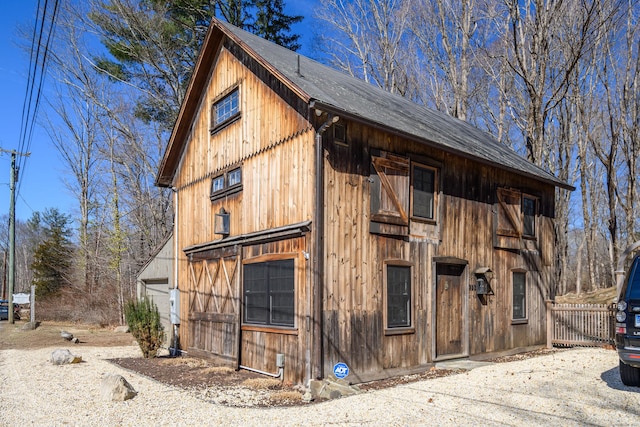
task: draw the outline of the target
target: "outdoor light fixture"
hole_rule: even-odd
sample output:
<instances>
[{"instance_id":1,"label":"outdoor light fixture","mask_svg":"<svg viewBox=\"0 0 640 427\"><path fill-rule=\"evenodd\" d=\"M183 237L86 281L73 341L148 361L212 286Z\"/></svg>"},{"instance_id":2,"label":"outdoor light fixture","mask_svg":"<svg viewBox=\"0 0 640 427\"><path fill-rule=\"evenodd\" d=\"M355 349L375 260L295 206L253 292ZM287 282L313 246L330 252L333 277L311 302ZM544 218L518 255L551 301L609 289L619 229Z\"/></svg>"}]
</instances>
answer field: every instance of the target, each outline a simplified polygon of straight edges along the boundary
<instances>
[{"instance_id":1,"label":"outdoor light fixture","mask_svg":"<svg viewBox=\"0 0 640 427\"><path fill-rule=\"evenodd\" d=\"M493 277L493 273L491 269L487 267L482 267L475 270L474 273L476 277L476 294L480 296L494 295L493 291L490 284L491 278Z\"/></svg>"},{"instance_id":2,"label":"outdoor light fixture","mask_svg":"<svg viewBox=\"0 0 640 427\"><path fill-rule=\"evenodd\" d=\"M223 235L223 237L227 237L230 233L230 214L223 208L221 208L219 213L215 214L214 225L214 233L217 234Z\"/></svg>"}]
</instances>

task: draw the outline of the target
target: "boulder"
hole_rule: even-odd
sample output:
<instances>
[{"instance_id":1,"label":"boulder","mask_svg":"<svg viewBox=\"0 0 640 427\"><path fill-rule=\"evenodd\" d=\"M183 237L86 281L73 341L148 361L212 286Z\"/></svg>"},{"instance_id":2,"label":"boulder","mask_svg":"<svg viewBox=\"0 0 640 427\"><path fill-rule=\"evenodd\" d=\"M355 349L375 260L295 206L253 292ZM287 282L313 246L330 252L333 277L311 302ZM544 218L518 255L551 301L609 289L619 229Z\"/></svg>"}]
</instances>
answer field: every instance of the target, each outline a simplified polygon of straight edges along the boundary
<instances>
[{"instance_id":1,"label":"boulder","mask_svg":"<svg viewBox=\"0 0 640 427\"><path fill-rule=\"evenodd\" d=\"M60 365L78 363L82 362L82 356L75 355L71 353L68 349L57 349L52 352L51 357L51 363L55 365Z\"/></svg>"},{"instance_id":2,"label":"boulder","mask_svg":"<svg viewBox=\"0 0 640 427\"><path fill-rule=\"evenodd\" d=\"M39 325L39 322L27 322L20 328L25 331L31 330L35 330Z\"/></svg>"},{"instance_id":3,"label":"boulder","mask_svg":"<svg viewBox=\"0 0 640 427\"><path fill-rule=\"evenodd\" d=\"M117 333L128 333L129 331L129 327L126 325L122 325L124 326L119 326L114 329L114 332Z\"/></svg>"},{"instance_id":4,"label":"boulder","mask_svg":"<svg viewBox=\"0 0 640 427\"><path fill-rule=\"evenodd\" d=\"M65 331L61 331L61 337L66 340L69 341L71 341L73 338L73 334L70 333Z\"/></svg>"},{"instance_id":5,"label":"boulder","mask_svg":"<svg viewBox=\"0 0 640 427\"><path fill-rule=\"evenodd\" d=\"M137 393L131 385L127 382L125 378L117 374L105 374L101 384L101 394L103 399L113 401L123 401L131 399L137 395Z\"/></svg>"},{"instance_id":6,"label":"boulder","mask_svg":"<svg viewBox=\"0 0 640 427\"><path fill-rule=\"evenodd\" d=\"M310 392L312 400L319 399L332 399L359 394L360 390L357 386L351 385L343 379L337 379L334 375L330 375L321 381L317 380L312 380L310 383Z\"/></svg>"}]
</instances>

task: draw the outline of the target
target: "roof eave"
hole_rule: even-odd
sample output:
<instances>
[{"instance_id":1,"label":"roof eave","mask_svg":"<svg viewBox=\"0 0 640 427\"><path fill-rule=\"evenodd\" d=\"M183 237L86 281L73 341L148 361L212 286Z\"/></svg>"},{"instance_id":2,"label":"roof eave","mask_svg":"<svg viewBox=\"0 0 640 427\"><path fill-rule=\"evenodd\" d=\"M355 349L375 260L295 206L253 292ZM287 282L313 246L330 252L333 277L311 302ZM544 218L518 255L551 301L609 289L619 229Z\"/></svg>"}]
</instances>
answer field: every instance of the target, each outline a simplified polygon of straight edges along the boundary
<instances>
[{"instance_id":1,"label":"roof eave","mask_svg":"<svg viewBox=\"0 0 640 427\"><path fill-rule=\"evenodd\" d=\"M575 187L561 180L542 177L525 171L507 166L498 162L494 162L477 156L474 156L470 153L441 145L437 143L400 130L391 126L373 121L361 116L348 112L330 104L324 103L319 100L311 100L310 107L320 110L364 124L400 137L432 147L454 155L515 173L519 175L535 179L569 191L574 191Z\"/></svg>"}]
</instances>

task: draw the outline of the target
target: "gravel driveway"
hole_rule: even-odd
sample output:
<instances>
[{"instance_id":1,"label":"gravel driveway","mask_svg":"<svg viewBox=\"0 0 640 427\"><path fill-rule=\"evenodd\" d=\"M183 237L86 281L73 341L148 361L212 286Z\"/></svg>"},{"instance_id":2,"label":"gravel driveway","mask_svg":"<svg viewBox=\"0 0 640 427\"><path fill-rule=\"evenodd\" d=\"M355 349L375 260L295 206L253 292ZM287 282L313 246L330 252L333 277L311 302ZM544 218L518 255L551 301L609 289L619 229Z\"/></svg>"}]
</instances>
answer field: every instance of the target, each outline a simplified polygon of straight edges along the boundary
<instances>
[{"instance_id":1,"label":"gravel driveway","mask_svg":"<svg viewBox=\"0 0 640 427\"><path fill-rule=\"evenodd\" d=\"M121 369L104 359L134 356L140 352L135 346L106 348L86 347L79 351L69 348L83 357L83 364L55 366L48 361L53 348L34 350L0 350L0 426L32 425L41 426L76 425L81 426L115 426L290 425L439 425L524 426L540 425L585 426L640 425L640 389L623 386L619 377L616 351L601 349L575 349L519 361L482 366L460 374L408 384L332 401L293 407L263 408L235 408L209 403L199 398L198 393L173 388ZM123 375L139 393L134 399L119 403L102 400L99 391L101 378L104 373L117 373Z\"/></svg>"}]
</instances>

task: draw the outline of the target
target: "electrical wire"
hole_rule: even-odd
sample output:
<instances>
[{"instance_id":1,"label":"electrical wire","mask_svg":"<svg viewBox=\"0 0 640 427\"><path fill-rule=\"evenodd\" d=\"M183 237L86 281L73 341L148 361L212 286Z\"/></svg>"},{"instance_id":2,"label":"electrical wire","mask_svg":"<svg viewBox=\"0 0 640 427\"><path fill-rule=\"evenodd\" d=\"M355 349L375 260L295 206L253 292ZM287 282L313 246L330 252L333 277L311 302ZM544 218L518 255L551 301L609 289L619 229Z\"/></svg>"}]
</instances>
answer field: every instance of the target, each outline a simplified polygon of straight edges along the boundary
<instances>
[{"instance_id":1,"label":"electrical wire","mask_svg":"<svg viewBox=\"0 0 640 427\"><path fill-rule=\"evenodd\" d=\"M38 112L47 68L47 60L54 34L55 25L58 12L59 0L54 1L52 13L49 7L49 0L44 0L44 6L40 7L42 1L38 0L37 11L32 37L27 84L22 112L19 147L18 153L25 154L30 151ZM18 170L25 170L27 156L21 154L18 161ZM21 180L17 184L16 192L19 196Z\"/></svg>"}]
</instances>

